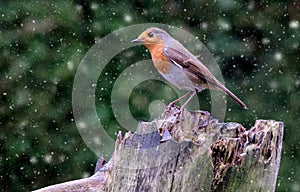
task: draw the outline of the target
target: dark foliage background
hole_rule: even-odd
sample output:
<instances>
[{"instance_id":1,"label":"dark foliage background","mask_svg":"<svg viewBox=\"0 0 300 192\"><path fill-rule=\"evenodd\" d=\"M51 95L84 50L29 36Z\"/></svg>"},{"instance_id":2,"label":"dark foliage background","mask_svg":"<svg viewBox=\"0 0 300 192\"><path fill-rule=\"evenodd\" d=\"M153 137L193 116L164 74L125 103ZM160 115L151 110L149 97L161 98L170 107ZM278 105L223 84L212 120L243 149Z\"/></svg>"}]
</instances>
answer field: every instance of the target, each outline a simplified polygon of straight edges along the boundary
<instances>
[{"instance_id":1,"label":"dark foliage background","mask_svg":"<svg viewBox=\"0 0 300 192\"><path fill-rule=\"evenodd\" d=\"M227 86L243 99L250 109L245 112L229 98L226 120L240 122L249 128L257 118L282 120L285 124L285 132L281 166L277 183L277 191L300 191L300 133L299 129L300 117L300 94L299 90L300 82L300 47L300 1L271 0L267 1L217 0L213 1L205 0L196 1L174 2L158 0L154 1L83 1L79 0L69 1L38 1L13 1L5 0L0 2L0 95L1 99L0 110L0 191L28 191L52 184L69 180L77 179L91 175L98 157L85 145L76 127L72 113L72 86L77 67L87 50L99 39L119 28L140 23L163 23L183 28L198 37L213 54L222 71ZM112 136L122 129L115 120L109 103L112 84L106 82L113 81L119 72L131 64L142 59L151 58L143 47L135 48L135 57L124 60L121 53L111 62L117 67L109 67L105 70L111 74L105 81L99 80L97 95L102 100L97 102L98 113L104 117L104 124L108 133ZM161 97L159 93L150 97L149 101L139 106L132 106L133 115L140 120L149 120L147 108L150 101ZM135 91L132 95L137 97L146 96L155 91L161 84L154 86L152 82L148 82ZM204 92L200 97L205 100L208 92ZM203 104L204 109L208 110L207 104ZM135 104L133 96L130 102Z\"/></svg>"}]
</instances>

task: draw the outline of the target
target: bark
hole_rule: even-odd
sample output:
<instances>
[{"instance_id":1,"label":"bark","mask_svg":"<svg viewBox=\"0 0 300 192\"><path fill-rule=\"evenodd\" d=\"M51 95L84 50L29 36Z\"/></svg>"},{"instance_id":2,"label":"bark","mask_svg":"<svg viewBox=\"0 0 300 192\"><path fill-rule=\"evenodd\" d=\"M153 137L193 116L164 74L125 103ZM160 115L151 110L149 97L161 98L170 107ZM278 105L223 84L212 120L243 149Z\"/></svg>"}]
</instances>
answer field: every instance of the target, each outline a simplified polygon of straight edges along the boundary
<instances>
[{"instance_id":1,"label":"bark","mask_svg":"<svg viewBox=\"0 0 300 192\"><path fill-rule=\"evenodd\" d=\"M51 186L38 190L39 192L44 191L244 191L275 191L276 183L280 162L283 134L283 123L272 120L257 120L254 126L247 131L240 123L220 123L215 119L211 118L209 113L204 111L185 111L181 113L177 107L167 108L159 118L151 122L143 122L139 124L135 133L126 133L124 137L119 133L113 155L105 165L103 158L99 159L95 173L92 177ZM161 137L167 128L172 138L165 142L161 142Z\"/></svg>"}]
</instances>

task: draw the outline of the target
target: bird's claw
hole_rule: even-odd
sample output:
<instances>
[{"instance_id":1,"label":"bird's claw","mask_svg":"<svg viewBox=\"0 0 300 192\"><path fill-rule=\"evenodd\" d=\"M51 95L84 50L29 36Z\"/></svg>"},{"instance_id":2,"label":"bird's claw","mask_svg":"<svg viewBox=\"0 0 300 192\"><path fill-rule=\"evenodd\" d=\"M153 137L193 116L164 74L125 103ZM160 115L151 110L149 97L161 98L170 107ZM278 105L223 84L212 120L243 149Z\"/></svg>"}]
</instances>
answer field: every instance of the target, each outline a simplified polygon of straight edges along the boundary
<instances>
[{"instance_id":1,"label":"bird's claw","mask_svg":"<svg viewBox=\"0 0 300 192\"><path fill-rule=\"evenodd\" d=\"M173 115L176 116L176 120L177 122L181 122L183 119L183 113L184 109L183 108L179 108L181 109L176 113Z\"/></svg>"},{"instance_id":2,"label":"bird's claw","mask_svg":"<svg viewBox=\"0 0 300 192\"><path fill-rule=\"evenodd\" d=\"M167 111L171 111L170 110L175 107L178 107L174 105L178 102L172 101L174 102L169 103L166 108Z\"/></svg>"}]
</instances>

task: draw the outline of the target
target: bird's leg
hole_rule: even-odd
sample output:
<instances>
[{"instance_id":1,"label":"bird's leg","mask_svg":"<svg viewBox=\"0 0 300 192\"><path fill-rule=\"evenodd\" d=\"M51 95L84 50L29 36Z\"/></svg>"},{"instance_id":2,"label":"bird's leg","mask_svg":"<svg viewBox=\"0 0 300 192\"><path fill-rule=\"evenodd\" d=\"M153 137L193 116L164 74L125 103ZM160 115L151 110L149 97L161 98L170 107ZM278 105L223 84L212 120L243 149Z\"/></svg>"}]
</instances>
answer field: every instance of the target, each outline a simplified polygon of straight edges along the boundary
<instances>
[{"instance_id":1,"label":"bird's leg","mask_svg":"<svg viewBox=\"0 0 300 192\"><path fill-rule=\"evenodd\" d=\"M183 111L186 106L190 101L196 94L196 91L192 92L188 92L191 93L192 93L185 103L182 105L178 113L176 114L177 118L178 121L182 121L183 119L182 114L183 116Z\"/></svg>"},{"instance_id":2,"label":"bird's leg","mask_svg":"<svg viewBox=\"0 0 300 192\"><path fill-rule=\"evenodd\" d=\"M174 113L174 114L176 121L175 121L176 123L182 121L183 117L182 119L183 110L185 107L196 94L196 91L189 91L189 92L172 102L167 106L166 110L168 111L173 105L189 95L191 96L187 99L187 100L181 107L179 111ZM172 137L168 129L169 128L165 128L165 129L161 131L163 131L163 133L162 137L161 142L164 142L171 139Z\"/></svg>"},{"instance_id":3,"label":"bird's leg","mask_svg":"<svg viewBox=\"0 0 300 192\"><path fill-rule=\"evenodd\" d=\"M192 93L190 90L189 92L188 92L179 98L171 102L168 106L168 108L172 107L173 106L178 102L186 97Z\"/></svg>"},{"instance_id":4,"label":"bird's leg","mask_svg":"<svg viewBox=\"0 0 300 192\"><path fill-rule=\"evenodd\" d=\"M191 95L187 100L181 107L181 111L184 107L185 109L185 107L196 94L196 91L192 92L188 92L193 94L191 94Z\"/></svg>"}]
</instances>

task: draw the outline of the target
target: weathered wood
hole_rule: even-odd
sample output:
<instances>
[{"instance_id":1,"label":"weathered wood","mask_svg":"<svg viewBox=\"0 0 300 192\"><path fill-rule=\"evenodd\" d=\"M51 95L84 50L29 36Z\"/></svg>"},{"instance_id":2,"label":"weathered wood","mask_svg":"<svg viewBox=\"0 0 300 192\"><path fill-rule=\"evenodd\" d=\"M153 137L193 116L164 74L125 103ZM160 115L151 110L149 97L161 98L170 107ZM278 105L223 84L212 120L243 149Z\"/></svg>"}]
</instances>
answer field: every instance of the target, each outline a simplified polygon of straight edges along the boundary
<instances>
[{"instance_id":1,"label":"weathered wood","mask_svg":"<svg viewBox=\"0 0 300 192\"><path fill-rule=\"evenodd\" d=\"M215 177L211 188L217 191L275 191L278 172L280 166L280 162L283 134L283 123L270 120L257 120L253 128L243 134L241 138L230 138L226 140L222 139L214 143L211 149L219 155L213 155ZM219 154L223 154L223 159L221 160L222 155ZM223 147L226 150L222 150Z\"/></svg>"},{"instance_id":2,"label":"weathered wood","mask_svg":"<svg viewBox=\"0 0 300 192\"><path fill-rule=\"evenodd\" d=\"M83 179L76 180L49 186L38 190L33 191L36 192L60 192L64 191L65 192L69 191L78 192L97 191L102 183L104 183L104 178L100 173L96 173L91 177Z\"/></svg>"},{"instance_id":3,"label":"weathered wood","mask_svg":"<svg viewBox=\"0 0 300 192\"><path fill-rule=\"evenodd\" d=\"M99 160L100 166L92 177L81 180L74 181L48 187L36 191L61 191L62 187L66 191L275 191L276 182L280 161L283 133L283 123L272 120L257 120L254 126L248 131L241 125L237 123L220 123L216 120L211 118L208 112L200 111L190 112L185 110L180 115L178 107L168 108L161 117L149 123L143 122L139 124L135 133L126 133L123 139L119 133L114 153L109 162L102 167L103 158ZM171 133L172 139L162 143L161 136L166 128Z\"/></svg>"}]
</instances>

